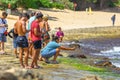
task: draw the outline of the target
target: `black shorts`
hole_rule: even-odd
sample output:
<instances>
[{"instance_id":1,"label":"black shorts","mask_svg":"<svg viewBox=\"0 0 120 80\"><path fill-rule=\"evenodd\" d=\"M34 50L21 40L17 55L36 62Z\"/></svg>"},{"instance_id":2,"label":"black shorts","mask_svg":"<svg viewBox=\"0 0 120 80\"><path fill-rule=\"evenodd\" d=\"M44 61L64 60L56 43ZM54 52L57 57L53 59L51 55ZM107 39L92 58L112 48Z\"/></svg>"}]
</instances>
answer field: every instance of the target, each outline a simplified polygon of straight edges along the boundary
<instances>
[{"instance_id":1,"label":"black shorts","mask_svg":"<svg viewBox=\"0 0 120 80\"><path fill-rule=\"evenodd\" d=\"M42 44L41 40L37 40L39 41L34 41L33 43L34 49L40 49L41 48L41 44Z\"/></svg>"},{"instance_id":2,"label":"black shorts","mask_svg":"<svg viewBox=\"0 0 120 80\"><path fill-rule=\"evenodd\" d=\"M16 38L16 42L18 46L18 47L27 48L28 46L28 41L26 37L27 36L19 36Z\"/></svg>"}]
</instances>

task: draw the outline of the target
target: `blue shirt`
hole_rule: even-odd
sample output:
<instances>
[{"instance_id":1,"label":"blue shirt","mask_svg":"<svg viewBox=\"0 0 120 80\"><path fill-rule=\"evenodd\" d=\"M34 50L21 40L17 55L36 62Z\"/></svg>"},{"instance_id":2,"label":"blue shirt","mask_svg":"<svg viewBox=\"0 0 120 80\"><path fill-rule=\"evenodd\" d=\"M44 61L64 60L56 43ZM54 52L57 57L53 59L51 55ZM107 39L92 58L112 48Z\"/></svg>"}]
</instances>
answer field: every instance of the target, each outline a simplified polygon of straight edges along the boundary
<instances>
[{"instance_id":1,"label":"blue shirt","mask_svg":"<svg viewBox=\"0 0 120 80\"><path fill-rule=\"evenodd\" d=\"M36 18L36 16L34 16L30 18L28 24L27 30L30 30L31 29L31 25L32 23Z\"/></svg>"},{"instance_id":2,"label":"blue shirt","mask_svg":"<svg viewBox=\"0 0 120 80\"><path fill-rule=\"evenodd\" d=\"M0 27L0 33L4 33L7 29L6 27ZM7 24L7 21L4 19L0 18L0 24Z\"/></svg>"},{"instance_id":3,"label":"blue shirt","mask_svg":"<svg viewBox=\"0 0 120 80\"><path fill-rule=\"evenodd\" d=\"M45 48L42 49L41 52L44 51L50 51L60 47L60 44L56 43L58 42L52 41L48 43Z\"/></svg>"}]
</instances>

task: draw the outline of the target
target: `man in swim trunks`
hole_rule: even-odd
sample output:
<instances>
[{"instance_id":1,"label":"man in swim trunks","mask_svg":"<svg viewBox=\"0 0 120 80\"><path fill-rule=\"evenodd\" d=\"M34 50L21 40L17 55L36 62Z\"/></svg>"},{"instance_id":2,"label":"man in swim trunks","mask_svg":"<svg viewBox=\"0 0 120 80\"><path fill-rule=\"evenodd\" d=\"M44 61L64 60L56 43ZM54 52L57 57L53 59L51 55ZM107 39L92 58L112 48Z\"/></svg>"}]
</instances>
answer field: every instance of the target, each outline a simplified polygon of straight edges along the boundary
<instances>
[{"instance_id":1,"label":"man in swim trunks","mask_svg":"<svg viewBox=\"0 0 120 80\"><path fill-rule=\"evenodd\" d=\"M18 21L15 23L14 30L15 33L19 35L18 36L16 40L17 44L19 48L19 55L20 63L21 67L25 68L29 68L28 65L28 54L29 56L28 51L28 43L27 39L25 35L27 31L26 28L26 23L29 18L29 15L27 13L23 13L22 16L22 18ZM25 58L24 56L25 64L23 64L23 63L23 53L25 53Z\"/></svg>"},{"instance_id":2,"label":"man in swim trunks","mask_svg":"<svg viewBox=\"0 0 120 80\"><path fill-rule=\"evenodd\" d=\"M42 45L41 40L41 32L39 23L42 21L43 14L41 13L39 13L36 17L36 19L32 22L31 27L31 37L33 44L33 53L34 51L31 65L31 68L39 68L38 63L37 65L37 60L38 60L41 47L41 43Z\"/></svg>"}]
</instances>

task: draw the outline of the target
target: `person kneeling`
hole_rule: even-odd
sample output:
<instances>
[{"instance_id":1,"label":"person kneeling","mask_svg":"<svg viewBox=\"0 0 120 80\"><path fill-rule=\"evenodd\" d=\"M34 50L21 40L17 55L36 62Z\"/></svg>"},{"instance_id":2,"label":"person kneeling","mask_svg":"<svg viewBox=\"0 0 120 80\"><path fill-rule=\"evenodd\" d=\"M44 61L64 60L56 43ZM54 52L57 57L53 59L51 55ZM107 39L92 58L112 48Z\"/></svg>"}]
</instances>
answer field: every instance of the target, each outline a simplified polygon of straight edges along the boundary
<instances>
[{"instance_id":1,"label":"person kneeling","mask_svg":"<svg viewBox=\"0 0 120 80\"><path fill-rule=\"evenodd\" d=\"M44 47L41 51L41 53L40 60L44 60L47 64L49 58L53 56L54 56L52 62L52 63L56 64L59 62L56 61L58 54L59 56L60 50L75 50L75 46L74 48L67 48L63 46L62 47L59 43L59 39L56 35L55 37L53 37L52 41L47 44L46 47Z\"/></svg>"}]
</instances>

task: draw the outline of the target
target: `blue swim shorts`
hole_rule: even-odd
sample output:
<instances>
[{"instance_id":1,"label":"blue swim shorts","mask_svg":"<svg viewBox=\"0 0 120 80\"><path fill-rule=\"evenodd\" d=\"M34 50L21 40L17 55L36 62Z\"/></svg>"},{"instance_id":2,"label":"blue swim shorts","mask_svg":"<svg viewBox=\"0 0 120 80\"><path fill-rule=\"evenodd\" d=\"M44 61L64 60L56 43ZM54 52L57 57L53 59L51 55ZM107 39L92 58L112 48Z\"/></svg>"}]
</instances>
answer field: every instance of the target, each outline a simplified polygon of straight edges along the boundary
<instances>
[{"instance_id":1,"label":"blue swim shorts","mask_svg":"<svg viewBox=\"0 0 120 80\"><path fill-rule=\"evenodd\" d=\"M28 46L28 41L26 37L27 36L18 36L16 40L16 42L18 46L19 47L23 48L27 48Z\"/></svg>"},{"instance_id":2,"label":"blue swim shorts","mask_svg":"<svg viewBox=\"0 0 120 80\"><path fill-rule=\"evenodd\" d=\"M0 33L0 42L6 42L6 35L3 34L5 33Z\"/></svg>"}]
</instances>

